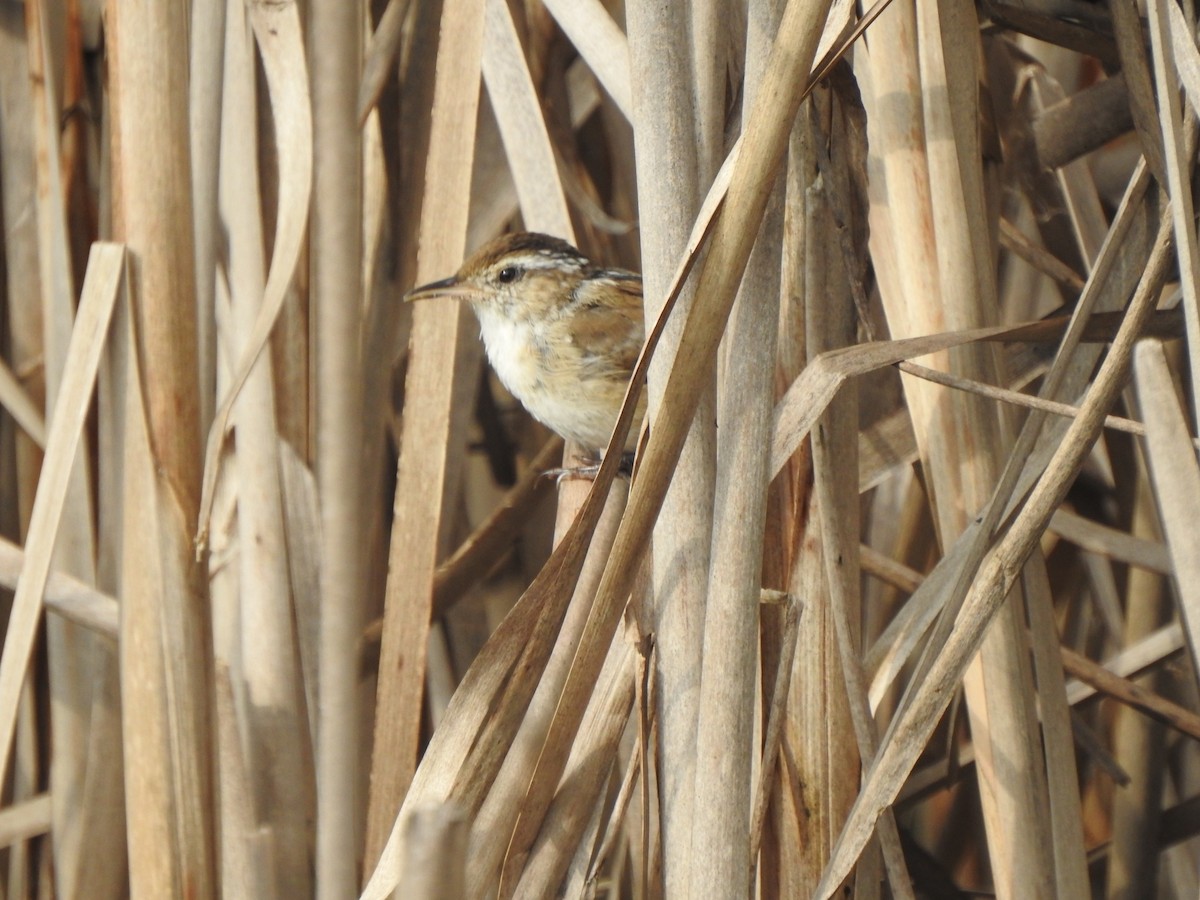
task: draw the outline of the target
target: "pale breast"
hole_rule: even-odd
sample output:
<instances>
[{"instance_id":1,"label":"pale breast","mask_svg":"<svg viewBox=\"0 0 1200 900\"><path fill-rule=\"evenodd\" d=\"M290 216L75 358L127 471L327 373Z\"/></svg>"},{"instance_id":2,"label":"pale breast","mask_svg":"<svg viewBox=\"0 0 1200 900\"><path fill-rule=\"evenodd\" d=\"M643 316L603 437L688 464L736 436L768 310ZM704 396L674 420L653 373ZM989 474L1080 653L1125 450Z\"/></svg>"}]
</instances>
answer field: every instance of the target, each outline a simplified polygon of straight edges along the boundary
<instances>
[{"instance_id":1,"label":"pale breast","mask_svg":"<svg viewBox=\"0 0 1200 900\"><path fill-rule=\"evenodd\" d=\"M504 315L476 307L476 313L481 325L481 333L489 361L507 390L528 407L527 398L540 390L542 377L538 362L537 338L531 324L514 320Z\"/></svg>"},{"instance_id":2,"label":"pale breast","mask_svg":"<svg viewBox=\"0 0 1200 900\"><path fill-rule=\"evenodd\" d=\"M544 332L545 324L516 320L490 310L476 307L488 359L507 390L537 419L559 434L594 450L603 449L608 443L627 385L610 373L600 373L587 353L565 340L550 341ZM628 443L632 448L639 422L635 424Z\"/></svg>"}]
</instances>

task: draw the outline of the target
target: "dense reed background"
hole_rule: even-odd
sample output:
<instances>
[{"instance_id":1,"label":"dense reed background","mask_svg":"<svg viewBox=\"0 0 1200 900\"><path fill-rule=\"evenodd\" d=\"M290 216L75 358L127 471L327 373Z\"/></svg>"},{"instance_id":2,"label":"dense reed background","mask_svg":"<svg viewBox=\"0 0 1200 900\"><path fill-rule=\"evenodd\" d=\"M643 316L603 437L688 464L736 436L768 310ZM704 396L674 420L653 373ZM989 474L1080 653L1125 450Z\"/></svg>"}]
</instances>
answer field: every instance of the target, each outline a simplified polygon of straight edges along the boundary
<instances>
[{"instance_id":1,"label":"dense reed background","mask_svg":"<svg viewBox=\"0 0 1200 900\"><path fill-rule=\"evenodd\" d=\"M918 897L1195 897L1200 887L1200 553L1196 410L1200 381L1200 258L1192 196L1200 67L1192 3L894 0L867 10L845 0L307 0L0 0L0 187L3 221L0 352L0 596L8 613L0 666L0 893L10 898L685 897ZM634 383L649 392L649 426L631 482L610 457L594 482L541 478L565 453L489 376L470 311L449 302L404 306L408 287L454 273L467 251L518 226L570 238L594 259L644 272L650 340Z\"/></svg>"}]
</instances>

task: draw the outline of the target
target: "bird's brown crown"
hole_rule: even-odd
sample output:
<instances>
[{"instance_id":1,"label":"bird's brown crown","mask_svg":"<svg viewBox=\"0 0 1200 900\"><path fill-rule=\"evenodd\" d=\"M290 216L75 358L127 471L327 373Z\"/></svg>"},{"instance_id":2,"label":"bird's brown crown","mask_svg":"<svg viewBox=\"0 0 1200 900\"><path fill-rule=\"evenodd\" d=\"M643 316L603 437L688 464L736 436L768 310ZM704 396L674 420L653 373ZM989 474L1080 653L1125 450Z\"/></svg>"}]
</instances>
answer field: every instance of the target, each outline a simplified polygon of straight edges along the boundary
<instances>
[{"instance_id":1,"label":"bird's brown crown","mask_svg":"<svg viewBox=\"0 0 1200 900\"><path fill-rule=\"evenodd\" d=\"M567 242L544 234L534 233L515 233L501 236L483 246L467 259L450 282L459 295L471 300L479 312L485 306L512 318L537 320L557 315L586 295L592 296L603 284L620 282L619 291L636 290L640 302L640 278L632 273L597 266Z\"/></svg>"},{"instance_id":2,"label":"bird's brown crown","mask_svg":"<svg viewBox=\"0 0 1200 900\"><path fill-rule=\"evenodd\" d=\"M459 270L458 278L464 281L481 277L490 273L499 275L507 267L513 267L519 270L538 269L562 269L579 271L590 267L589 262L575 247L563 240L542 233L522 232L502 235L484 245L465 261Z\"/></svg>"}]
</instances>

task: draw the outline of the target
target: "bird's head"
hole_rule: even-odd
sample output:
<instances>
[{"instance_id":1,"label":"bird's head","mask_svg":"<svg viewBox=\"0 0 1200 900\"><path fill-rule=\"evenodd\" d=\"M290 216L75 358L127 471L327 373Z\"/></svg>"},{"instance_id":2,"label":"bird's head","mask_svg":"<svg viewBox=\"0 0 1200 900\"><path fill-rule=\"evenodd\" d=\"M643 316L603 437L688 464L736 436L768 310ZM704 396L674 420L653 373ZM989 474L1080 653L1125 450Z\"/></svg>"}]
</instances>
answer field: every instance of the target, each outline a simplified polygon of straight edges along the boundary
<instances>
[{"instance_id":1,"label":"bird's head","mask_svg":"<svg viewBox=\"0 0 1200 900\"><path fill-rule=\"evenodd\" d=\"M408 301L441 298L469 300L479 313L497 314L516 319L536 318L547 315L568 301L574 289L586 276L592 265L579 251L565 241L539 233L514 233L500 236L481 247L465 261L454 276L412 289L404 298Z\"/></svg>"}]
</instances>

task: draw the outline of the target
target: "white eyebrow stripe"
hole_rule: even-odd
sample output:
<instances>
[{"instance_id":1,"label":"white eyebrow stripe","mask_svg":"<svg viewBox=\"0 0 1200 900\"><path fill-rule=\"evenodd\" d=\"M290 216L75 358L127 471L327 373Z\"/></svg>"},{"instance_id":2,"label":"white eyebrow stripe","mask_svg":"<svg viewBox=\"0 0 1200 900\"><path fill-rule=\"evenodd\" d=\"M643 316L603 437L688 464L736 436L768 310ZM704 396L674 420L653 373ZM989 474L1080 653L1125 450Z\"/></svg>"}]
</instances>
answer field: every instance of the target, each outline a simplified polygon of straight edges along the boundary
<instances>
[{"instance_id":1,"label":"white eyebrow stripe","mask_svg":"<svg viewBox=\"0 0 1200 900\"><path fill-rule=\"evenodd\" d=\"M526 270L536 270L557 269L565 267L576 269L582 269L586 264L584 259L572 255L543 252L529 252L516 255L509 255L498 261L494 267L496 271L506 268L515 267Z\"/></svg>"}]
</instances>

